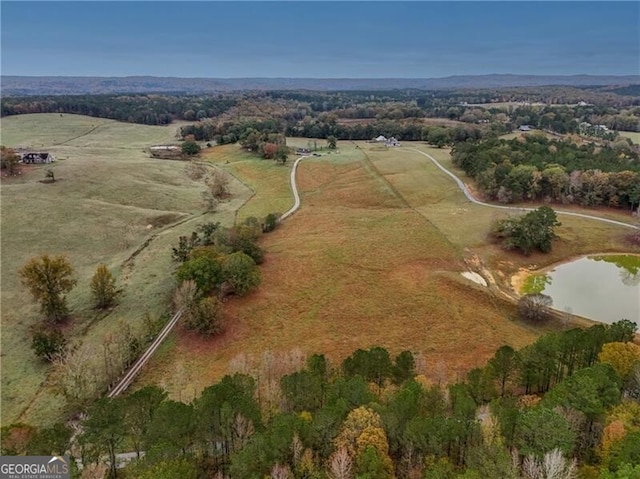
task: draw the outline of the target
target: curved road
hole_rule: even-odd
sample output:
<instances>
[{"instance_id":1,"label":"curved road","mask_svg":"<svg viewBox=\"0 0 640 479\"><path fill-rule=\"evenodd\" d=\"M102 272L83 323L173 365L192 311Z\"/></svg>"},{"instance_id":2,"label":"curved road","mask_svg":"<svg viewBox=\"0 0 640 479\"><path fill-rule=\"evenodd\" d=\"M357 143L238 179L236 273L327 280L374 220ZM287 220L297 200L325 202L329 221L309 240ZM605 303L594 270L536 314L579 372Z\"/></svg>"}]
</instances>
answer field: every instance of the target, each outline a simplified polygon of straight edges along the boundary
<instances>
[{"instance_id":1,"label":"curved road","mask_svg":"<svg viewBox=\"0 0 640 479\"><path fill-rule=\"evenodd\" d=\"M282 221L294 213L300 206L300 197L297 189L296 180L296 174L298 165L300 161L308 156L303 156L298 158L295 162L291 171L290 178L290 182L292 190L294 197L294 205L278 219Z\"/></svg>"},{"instance_id":2,"label":"curved road","mask_svg":"<svg viewBox=\"0 0 640 479\"><path fill-rule=\"evenodd\" d=\"M178 311L171 319L163 329L155 340L143 355L134 364L128 372L116 386L109 392L108 397L113 397L118 395L125 391L135 377L169 333L181 317L182 311ZM476 199L460 178L440 164L436 159L427 153L414 148L404 148L398 151L411 151L416 152L428 158L442 171L454 180L457 185L469 201L475 204L492 208L521 212L524 211L534 211L536 208L527 208L497 205L483 202ZM294 213L299 209L301 203L296 181L296 176L298 164L307 156L298 157L292 168L290 176L290 182L294 199L294 205L279 218L279 222L283 221ZM630 224L618 221L590 215L559 210L555 210L558 214L589 219L619 226L636 229L640 229L640 227Z\"/></svg>"},{"instance_id":3,"label":"curved road","mask_svg":"<svg viewBox=\"0 0 640 479\"><path fill-rule=\"evenodd\" d=\"M414 151L428 158L441 170L453 179L469 201L475 204L492 208L516 211L533 211L537 208L530 208L506 206L492 204L483 202L476 199L471 193L467 187L460 178L440 164L437 160L430 155L424 152L414 148L409 148L400 151ZM635 229L640 229L640 227L631 224L618 221L590 215L578 213L559 210L555 210L557 214L584 218Z\"/></svg>"},{"instance_id":4,"label":"curved road","mask_svg":"<svg viewBox=\"0 0 640 479\"><path fill-rule=\"evenodd\" d=\"M183 312L180 309L165 326L153 342L145 352L131 367L127 373L109 392L107 397L112 398L117 396L124 392L133 381L139 372L146 364L156 350L168 335L180 318ZM278 219L282 221L294 213L300 206L300 198L297 187L296 178L297 167L299 162L306 157L304 156L296 160L291 171L290 181L294 198L294 205Z\"/></svg>"}]
</instances>

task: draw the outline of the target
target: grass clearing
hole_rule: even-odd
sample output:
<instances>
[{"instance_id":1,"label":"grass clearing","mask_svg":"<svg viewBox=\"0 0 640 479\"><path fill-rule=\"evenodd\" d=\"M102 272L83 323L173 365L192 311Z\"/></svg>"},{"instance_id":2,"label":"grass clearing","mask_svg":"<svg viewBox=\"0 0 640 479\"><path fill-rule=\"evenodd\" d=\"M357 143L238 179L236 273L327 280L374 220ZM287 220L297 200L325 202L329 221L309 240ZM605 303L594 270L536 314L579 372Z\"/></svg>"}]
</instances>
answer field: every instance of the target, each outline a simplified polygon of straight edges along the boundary
<instances>
[{"instance_id":1,"label":"grass clearing","mask_svg":"<svg viewBox=\"0 0 640 479\"><path fill-rule=\"evenodd\" d=\"M2 423L7 424L18 420L45 425L60 418L62 403L47 381L48 367L35 358L29 346L29 328L40 322L38 308L20 285L17 270L31 257L45 253L68 255L73 266L78 285L67 297L74 316L67 330L73 341L87 341L96 345L96 354L100 354L100 345L103 337L116 331L125 323L138 328L145 313L156 315L165 314L174 281L170 249L180 235L189 234L200 221L210 220L232 225L236 209L249 197L250 191L238 181L232 181L233 198L228 202L222 203L217 213L203 216L201 196L203 182L190 180L185 173L185 162L149 158L143 148L155 144L175 141L176 126L158 127L138 125L73 115L38 114L3 118L1 125L4 145L31 147L51 151L59 160L50 165L25 166L21 177L3 179L1 187L2 253ZM110 268L124 292L117 307L101 320L90 307L89 280L101 261ZM57 181L51 184L39 183L48 167L54 170ZM131 261L132 254L147 243Z\"/></svg>"},{"instance_id":2,"label":"grass clearing","mask_svg":"<svg viewBox=\"0 0 640 479\"><path fill-rule=\"evenodd\" d=\"M640 132L620 131L617 132L623 137L630 138L634 144L640 144Z\"/></svg>"},{"instance_id":3,"label":"grass clearing","mask_svg":"<svg viewBox=\"0 0 640 479\"><path fill-rule=\"evenodd\" d=\"M239 145L233 144L213 147L204 151L202 155L203 159L226 170L252 190L253 195L248 200L238 211L237 218L239 222L252 216L262 220L267 214L276 212L283 213L293 205L289 176L294 161L290 160L284 166L274 161L261 159L252 154L241 149Z\"/></svg>"},{"instance_id":4,"label":"grass clearing","mask_svg":"<svg viewBox=\"0 0 640 479\"><path fill-rule=\"evenodd\" d=\"M358 348L380 344L396 354L405 349L419 352L425 360L423 372L434 378L442 374L452 379L461 375L472 366L480 364L505 342L521 347L535 337L536 332L512 320L513 306L464 279L457 273L465 268L463 253L435 226L396 195L385 177L375 172L364 156L363 146L340 142L340 154L329 158L315 158L303 161L299 168L299 187L302 193L302 208L278 229L263 237L262 244L267 252L262 271L263 282L259 289L245 298L234 298L228 301L226 311L227 330L220 338L204 339L179 329L175 347L154 358L137 384L161 383L176 397L184 391L185 381L176 377L176 364L189 373L189 382L193 394L230 371L246 356L261 357L265 352L284 353L300 349L303 353L323 352L336 363Z\"/></svg>"}]
</instances>

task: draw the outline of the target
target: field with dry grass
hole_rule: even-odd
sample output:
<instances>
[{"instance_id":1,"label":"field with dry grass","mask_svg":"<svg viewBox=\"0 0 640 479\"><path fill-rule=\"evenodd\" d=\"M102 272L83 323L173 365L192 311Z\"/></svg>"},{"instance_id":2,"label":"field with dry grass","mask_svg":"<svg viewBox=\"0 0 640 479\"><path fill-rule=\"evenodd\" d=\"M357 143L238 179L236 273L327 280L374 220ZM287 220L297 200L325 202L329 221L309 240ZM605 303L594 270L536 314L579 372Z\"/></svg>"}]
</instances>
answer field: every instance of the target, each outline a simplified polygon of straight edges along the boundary
<instances>
[{"instance_id":1,"label":"field with dry grass","mask_svg":"<svg viewBox=\"0 0 640 479\"><path fill-rule=\"evenodd\" d=\"M53 390L48 366L37 359L30 349L30 328L42 321L38 309L20 283L17 271L29 258L42 254L65 255L71 260L78 285L67 297L73 316L64 331L73 343L86 342L95 346L96 354L101 354L102 339L128 325L135 331L140 328L145 313L157 316L167 313L169 297L174 286L171 248L182 234L189 234L197 223L206 219L232 224L235 211L249 196L250 191L235 179L231 184L234 194L232 200L221 205L218 213L203 216L201 193L204 189L202 181L193 181L185 174L185 162L149 158L143 149L154 144L174 142L177 126L162 127L137 125L75 115L36 114L2 118L2 143L11 147L22 146L52 152L58 160L50 165L24 166L22 175L16 178L3 178L0 190L2 205L1 215L2 397L2 424L18 421L46 424L59 419L63 401ZM107 315L91 310L89 283L98 263L105 263L117 278L118 287L124 289L119 304ZM48 184L41 183L47 169L53 169L57 182Z\"/></svg>"},{"instance_id":2,"label":"field with dry grass","mask_svg":"<svg viewBox=\"0 0 640 479\"><path fill-rule=\"evenodd\" d=\"M625 242L626 229L577 218L564 218L552 254L527 257L504 252L486 239L490 223L508 213L471 204L444 173L411 147L427 152L452 169L448 151L414 143L393 150L363 142L338 142L338 151L303 160L297 172L302 208L260 242L266 253L260 288L243 298L228 298L225 309L226 333L207 340L178 327L145 369L135 385L160 384L181 400L189 400L204 387L230 372L259 370L266 361L294 368L301 356L322 351L336 364L356 349L382 345L395 354L408 348L419 356L419 371L434 381L456 380L473 367L484 363L501 344L523 347L544 330L517 321L513 303L506 296L462 278L460 273L471 267L487 271L506 289L513 274L524 268L535 268L583 253L631 250ZM2 119L3 141L10 146L32 146L50 151L60 159L53 167L59 182L42 184L45 167L27 168L21 178L2 180L2 423L19 420L45 425L57 419L62 405L48 382L47 368L35 359L28 346L28 329L40 319L35 307L20 286L15 272L31 256L42 253L69 255L80 285L68 296L74 313L69 329L73 340L94 343L99 355L102 338L119 331L123 324L138 326L144 313L165 314L174 281L170 250L180 234L188 234L198 223L208 220L227 223L287 210L293 202L288 180L293 158L283 166L242 151L237 144L205 149L200 160L232 173L232 200L222 204L216 214L202 215L202 183L188 178L183 162L150 159L144 151L145 146L174 141L175 127L146 127L70 115L60 118L56 115L33 115ZM104 318L90 309L88 282L99 262L105 262L118 277L124 293L119 305ZM291 139L288 144L306 147L307 139ZM602 212L620 219L624 213Z\"/></svg>"},{"instance_id":3,"label":"field with dry grass","mask_svg":"<svg viewBox=\"0 0 640 479\"><path fill-rule=\"evenodd\" d=\"M144 373L138 384L160 383L178 398L191 399L199 390L227 373L237 371L259 372L266 362L281 362L285 372L292 358L322 351L336 364L356 349L380 344L395 354L407 348L419 354L420 371L435 381L456 379L473 367L484 363L502 343L521 348L554 324L539 328L516 321L514 306L506 297L463 279L459 274L470 263L487 268L502 287L508 288L512 273L586 252L626 250L626 229L575 218L565 218L552 254L524 256L506 252L486 241L490 223L509 214L469 203L451 180L423 156L408 150L415 147L430 154L451 167L448 151L416 143L399 149L387 149L361 142L339 142L339 154L304 160L298 170L303 207L274 232L263 237L262 246L267 251L260 288L246 298L229 300L226 307L226 331L222 336L207 340L181 330ZM262 175L250 174L252 187L260 191Z\"/></svg>"},{"instance_id":4,"label":"field with dry grass","mask_svg":"<svg viewBox=\"0 0 640 479\"><path fill-rule=\"evenodd\" d=\"M396 353L408 348L422 355L423 372L436 380L451 379L485 360L504 342L520 347L535 337L535 331L513 320L513 306L460 277L459 272L465 269L463 250L418 210L411 207L386 176L378 171L387 159L381 151L363 151L371 146L340 143L340 154L304 160L299 169L299 188L302 193L302 208L278 229L263 238L262 245L267 253L262 270L263 282L259 289L245 298L228 300L226 308L227 331L220 337L206 340L182 330L177 333L174 345L165 349L145 372L139 384L155 382L167 387L174 395L194 394L226 373L246 367L247 362L259 362L263 355L286 355L296 351L307 354L321 351L337 362L358 348L381 345ZM441 192L429 192L424 200L430 202L440 195L455 195L455 189L440 184ZM393 153L397 162L418 160L398 151ZM404 185L419 196L423 187ZM402 173L413 176L406 163Z\"/></svg>"}]
</instances>

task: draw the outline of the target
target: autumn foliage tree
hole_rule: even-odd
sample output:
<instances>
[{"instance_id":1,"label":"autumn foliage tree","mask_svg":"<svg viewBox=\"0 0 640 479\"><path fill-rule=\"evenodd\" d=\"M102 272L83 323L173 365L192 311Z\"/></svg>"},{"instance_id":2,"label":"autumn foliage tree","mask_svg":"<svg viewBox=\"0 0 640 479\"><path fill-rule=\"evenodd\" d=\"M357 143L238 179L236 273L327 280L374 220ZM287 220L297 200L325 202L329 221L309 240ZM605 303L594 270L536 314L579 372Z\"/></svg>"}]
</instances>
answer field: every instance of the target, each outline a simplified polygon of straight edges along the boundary
<instances>
[{"instance_id":1,"label":"autumn foliage tree","mask_svg":"<svg viewBox=\"0 0 640 479\"><path fill-rule=\"evenodd\" d=\"M598 356L599 362L609 364L624 381L630 378L639 364L640 366L640 346L634 343L628 342L611 342L603 345L602 349Z\"/></svg>"},{"instance_id":2,"label":"autumn foliage tree","mask_svg":"<svg viewBox=\"0 0 640 479\"><path fill-rule=\"evenodd\" d=\"M383 428L381 419L378 413L369 408L362 406L351 411L344 422L340 432L334 442L337 452L344 448L349 456L356 459L357 472L365 475L374 472L372 468L377 473L370 477L393 478L393 464L389 455L389 447L386 433Z\"/></svg>"},{"instance_id":3,"label":"autumn foliage tree","mask_svg":"<svg viewBox=\"0 0 640 479\"><path fill-rule=\"evenodd\" d=\"M65 294L71 291L77 282L72 276L73 272L72 266L65 256L50 256L46 254L30 260L18 271L23 285L27 287L35 300L40 303L41 311L50 322L59 322L65 319L69 314Z\"/></svg>"},{"instance_id":4,"label":"autumn foliage tree","mask_svg":"<svg viewBox=\"0 0 640 479\"><path fill-rule=\"evenodd\" d=\"M93 275L90 286L94 302L95 308L100 309L104 309L108 308L114 304L119 292L116 287L115 279L105 264L100 264Z\"/></svg>"},{"instance_id":5,"label":"autumn foliage tree","mask_svg":"<svg viewBox=\"0 0 640 479\"><path fill-rule=\"evenodd\" d=\"M13 176L19 173L19 157L13 149L4 146L0 146L0 169L5 170L8 176Z\"/></svg>"}]
</instances>

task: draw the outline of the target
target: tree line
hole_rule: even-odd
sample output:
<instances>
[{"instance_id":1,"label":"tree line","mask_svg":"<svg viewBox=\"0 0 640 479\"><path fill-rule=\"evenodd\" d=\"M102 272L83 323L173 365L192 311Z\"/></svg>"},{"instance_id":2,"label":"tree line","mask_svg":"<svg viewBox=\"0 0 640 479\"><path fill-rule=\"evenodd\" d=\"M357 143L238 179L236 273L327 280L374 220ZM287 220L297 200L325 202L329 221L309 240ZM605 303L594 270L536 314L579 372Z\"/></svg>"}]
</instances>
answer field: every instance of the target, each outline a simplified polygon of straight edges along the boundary
<instances>
[{"instance_id":1,"label":"tree line","mask_svg":"<svg viewBox=\"0 0 640 479\"><path fill-rule=\"evenodd\" d=\"M613 130L639 131L640 99L605 92L595 93L585 89L572 89L573 95L566 95L566 90L550 88L512 88L497 90L455 91L440 91L407 90L397 91L290 92L242 92L211 95L155 94L65 95L58 96L2 97L1 102L1 116L31 113L72 113L152 125L168 124L175 120L197 121L210 120L215 128L228 122L239 123L249 120L275 120L279 122L278 133L292 134L285 129L301 130L299 135L320 138L332 135L342 139L371 139L352 125L335 125L336 131L322 131L332 124L332 119L403 122L425 118L441 118L473 124L490 124L508 131L523 124L554 131L561 134L578 132L580 123L602 124ZM404 126L394 133L382 133L388 136L399 136L406 141L421 139ZM515 102L523 103L514 107L491 107L492 102ZM225 135L233 132L206 133L197 140L211 141L216 134ZM585 100L590 103L577 106L555 105L562 102L576 103ZM315 121L320 123L316 128L304 125ZM543 105L531 105L539 101Z\"/></svg>"},{"instance_id":2,"label":"tree line","mask_svg":"<svg viewBox=\"0 0 640 479\"><path fill-rule=\"evenodd\" d=\"M78 95L11 97L3 97L1 101L1 116L35 113L57 113L78 114L127 122L151 125L162 125L169 124L175 120L185 120L190 121L218 116L236 104L236 100L233 96L225 95L190 96L182 95L147 95L143 94L135 95Z\"/></svg>"},{"instance_id":3,"label":"tree line","mask_svg":"<svg viewBox=\"0 0 640 479\"><path fill-rule=\"evenodd\" d=\"M123 397L99 400L85 408L87 418L78 437L74 455L86 466L107 460L111 466L110 477L163 478L315 478L319 479L464 478L573 478L579 470L582 478L608 479L637 477L640 472L640 347L632 342L637 324L624 320L616 323L550 333L520 351L503 345L484 366L472 370L456 384L434 383L418 372L420 357L407 350L393 356L381 346L358 350L335 366L323 355L316 354L284 371L271 360L254 374L238 372L201 391L187 402L170 399L164 390L150 385ZM67 449L72 431L60 424L42 430L18 424L2 427L2 454L60 454ZM135 451L139 458L122 471L115 469L117 452Z\"/></svg>"},{"instance_id":4,"label":"tree line","mask_svg":"<svg viewBox=\"0 0 640 479\"><path fill-rule=\"evenodd\" d=\"M528 135L512 140L490 139L485 141L457 143L452 151L452 159L455 165L464 170L466 174L475 179L482 192L488 197L503 203L526 201L548 201L589 206L607 206L631 209L636 208L640 201L640 165L637 153L631 149L627 143L600 147L590 144L580 146L569 141L549 139L541 135Z\"/></svg>"}]
</instances>

